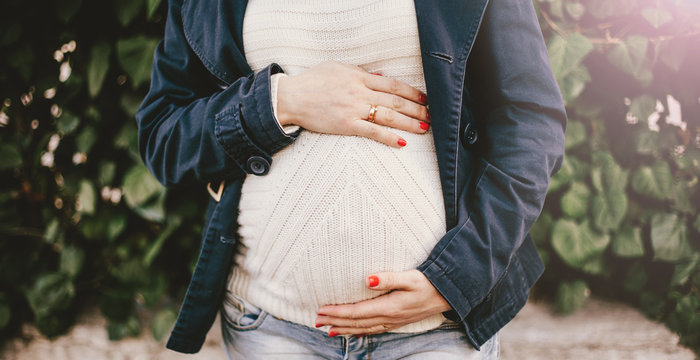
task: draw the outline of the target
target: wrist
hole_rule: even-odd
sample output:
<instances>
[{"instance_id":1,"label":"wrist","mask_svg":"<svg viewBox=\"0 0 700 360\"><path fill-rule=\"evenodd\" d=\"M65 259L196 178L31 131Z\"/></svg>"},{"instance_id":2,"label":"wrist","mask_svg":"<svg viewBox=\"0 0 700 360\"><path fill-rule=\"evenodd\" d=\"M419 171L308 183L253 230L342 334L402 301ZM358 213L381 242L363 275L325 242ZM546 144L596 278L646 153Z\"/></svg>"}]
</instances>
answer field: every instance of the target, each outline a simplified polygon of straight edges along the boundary
<instances>
[{"instance_id":1,"label":"wrist","mask_svg":"<svg viewBox=\"0 0 700 360\"><path fill-rule=\"evenodd\" d=\"M297 125L294 121L291 115L289 99L289 87L291 84L289 83L290 77L288 76L283 76L278 79L277 89L276 110L276 114L278 122L283 126L290 125Z\"/></svg>"}]
</instances>

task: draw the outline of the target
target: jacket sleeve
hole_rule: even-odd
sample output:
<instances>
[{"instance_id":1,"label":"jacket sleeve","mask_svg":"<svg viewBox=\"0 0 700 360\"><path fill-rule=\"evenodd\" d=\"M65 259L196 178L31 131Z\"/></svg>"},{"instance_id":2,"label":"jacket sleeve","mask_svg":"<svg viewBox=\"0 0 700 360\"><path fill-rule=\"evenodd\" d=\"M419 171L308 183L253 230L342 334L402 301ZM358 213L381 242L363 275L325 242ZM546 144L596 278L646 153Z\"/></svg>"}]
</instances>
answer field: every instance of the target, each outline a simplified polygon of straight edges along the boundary
<instances>
[{"instance_id":1,"label":"jacket sleeve","mask_svg":"<svg viewBox=\"0 0 700 360\"><path fill-rule=\"evenodd\" d=\"M475 153L479 177L458 194L458 223L438 243L424 263L419 268L455 310L445 315L464 321L471 310L487 298L505 276L510 263L542 209L550 178L562 165L566 114L560 92L550 67L547 52L531 0L491 0L486 10L467 65L467 83L474 100L473 112L478 130L478 139Z\"/></svg>"},{"instance_id":2,"label":"jacket sleeve","mask_svg":"<svg viewBox=\"0 0 700 360\"><path fill-rule=\"evenodd\" d=\"M240 74L232 83L225 86L216 86L217 81L207 70L188 44L183 31L180 1L169 1L169 6L164 38L159 44L155 52L150 89L136 114L138 129L139 150L144 163L161 183L168 185L194 181L209 182L243 177L248 173L253 173L249 160L254 159L258 168L254 173L260 174L260 163L269 167L272 161L271 155L294 140L298 133L286 134L274 117L270 97L270 76L283 71L278 65L272 64L255 74Z\"/></svg>"}]
</instances>

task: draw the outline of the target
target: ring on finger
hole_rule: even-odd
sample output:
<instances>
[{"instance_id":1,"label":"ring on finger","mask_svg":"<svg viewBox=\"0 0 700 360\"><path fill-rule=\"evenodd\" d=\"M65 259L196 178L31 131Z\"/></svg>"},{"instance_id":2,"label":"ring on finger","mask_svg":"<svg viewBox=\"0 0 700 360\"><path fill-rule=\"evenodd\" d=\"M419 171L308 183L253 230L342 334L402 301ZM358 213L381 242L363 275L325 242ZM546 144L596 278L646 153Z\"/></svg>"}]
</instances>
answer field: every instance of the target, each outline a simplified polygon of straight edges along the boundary
<instances>
[{"instance_id":1,"label":"ring on finger","mask_svg":"<svg viewBox=\"0 0 700 360\"><path fill-rule=\"evenodd\" d=\"M377 105L370 105L370 109L367 120L368 121L372 123L375 123L375 118L378 107Z\"/></svg>"}]
</instances>

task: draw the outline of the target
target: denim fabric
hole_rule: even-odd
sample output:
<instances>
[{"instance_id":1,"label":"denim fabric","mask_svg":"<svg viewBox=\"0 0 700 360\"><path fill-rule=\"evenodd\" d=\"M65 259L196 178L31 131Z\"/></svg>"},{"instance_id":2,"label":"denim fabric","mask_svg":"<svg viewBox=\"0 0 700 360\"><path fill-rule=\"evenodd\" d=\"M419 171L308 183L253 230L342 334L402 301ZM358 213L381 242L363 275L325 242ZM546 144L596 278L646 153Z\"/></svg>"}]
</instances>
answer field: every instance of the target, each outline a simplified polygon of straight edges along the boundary
<instances>
[{"instance_id":1,"label":"denim fabric","mask_svg":"<svg viewBox=\"0 0 700 360\"><path fill-rule=\"evenodd\" d=\"M347 336L328 337L327 332L279 319L250 303L227 292L221 308L221 327L225 350L230 360L282 359L287 360L326 359L359 359L386 360L400 359L449 360L465 359L474 360L495 360L499 358L499 339L497 333L478 350L474 350L459 323L447 321L438 328L426 332L414 333L386 333L361 337Z\"/></svg>"}]
</instances>

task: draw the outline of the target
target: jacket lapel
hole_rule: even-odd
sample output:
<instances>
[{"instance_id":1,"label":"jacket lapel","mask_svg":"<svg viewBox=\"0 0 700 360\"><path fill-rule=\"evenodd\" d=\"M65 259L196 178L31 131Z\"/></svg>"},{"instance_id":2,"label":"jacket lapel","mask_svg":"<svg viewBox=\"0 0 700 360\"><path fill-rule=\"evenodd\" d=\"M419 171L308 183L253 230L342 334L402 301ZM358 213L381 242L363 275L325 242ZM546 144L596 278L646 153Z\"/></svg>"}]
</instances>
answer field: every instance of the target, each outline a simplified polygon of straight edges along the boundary
<instances>
[{"instance_id":1,"label":"jacket lapel","mask_svg":"<svg viewBox=\"0 0 700 360\"><path fill-rule=\"evenodd\" d=\"M463 87L466 69L466 63L483 16L488 0L415 0L415 4L423 67L430 106L431 117L435 120L431 124L435 143L445 206L448 230L456 223L457 211L458 182L456 178L457 156L460 143L460 122L464 92Z\"/></svg>"}]
</instances>

